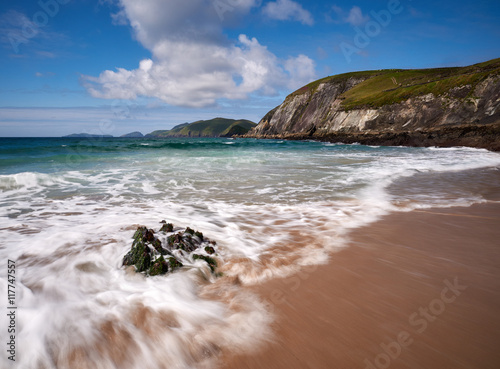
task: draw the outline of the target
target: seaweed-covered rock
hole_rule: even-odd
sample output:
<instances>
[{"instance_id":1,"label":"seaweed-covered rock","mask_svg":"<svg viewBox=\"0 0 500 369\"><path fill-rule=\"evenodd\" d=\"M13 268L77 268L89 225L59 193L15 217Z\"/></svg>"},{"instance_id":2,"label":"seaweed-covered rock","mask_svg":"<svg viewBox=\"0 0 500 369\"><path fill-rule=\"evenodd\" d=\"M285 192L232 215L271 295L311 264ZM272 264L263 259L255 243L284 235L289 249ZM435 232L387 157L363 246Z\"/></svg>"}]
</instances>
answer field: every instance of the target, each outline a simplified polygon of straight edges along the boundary
<instances>
[{"instance_id":1,"label":"seaweed-covered rock","mask_svg":"<svg viewBox=\"0 0 500 369\"><path fill-rule=\"evenodd\" d=\"M216 267L217 267L217 261L213 258L212 257L198 254L193 254L193 259L196 260L204 260L209 266L212 272L214 272Z\"/></svg>"},{"instance_id":2,"label":"seaweed-covered rock","mask_svg":"<svg viewBox=\"0 0 500 369\"><path fill-rule=\"evenodd\" d=\"M170 257L169 260L169 264L171 269L174 270L177 268L183 267L183 264L174 257Z\"/></svg>"},{"instance_id":3,"label":"seaweed-covered rock","mask_svg":"<svg viewBox=\"0 0 500 369\"><path fill-rule=\"evenodd\" d=\"M124 256L122 263L123 266L127 266L132 265L134 264L132 256L131 255L131 251Z\"/></svg>"},{"instance_id":4,"label":"seaweed-covered rock","mask_svg":"<svg viewBox=\"0 0 500 369\"><path fill-rule=\"evenodd\" d=\"M156 238L155 238L153 242L152 243L153 247L158 251L160 252L162 248L162 245L160 240Z\"/></svg>"},{"instance_id":5,"label":"seaweed-covered rock","mask_svg":"<svg viewBox=\"0 0 500 369\"><path fill-rule=\"evenodd\" d=\"M143 238L144 234L147 232L147 228L145 227L138 227L138 228L134 234L133 237L134 241L136 241Z\"/></svg>"},{"instance_id":6,"label":"seaweed-covered rock","mask_svg":"<svg viewBox=\"0 0 500 369\"><path fill-rule=\"evenodd\" d=\"M165 274L169 271L168 263L164 260L163 255L158 258L150 268L149 271L149 275L152 276Z\"/></svg>"},{"instance_id":7,"label":"seaweed-covered rock","mask_svg":"<svg viewBox=\"0 0 500 369\"><path fill-rule=\"evenodd\" d=\"M213 257L207 255L216 255L215 242L205 238L202 232L196 231L189 227L182 231L175 233L173 224L161 221L162 226L158 232L162 232L157 238L155 231L144 226L139 226L133 236L133 241L131 249L123 258L123 265L134 265L137 272L142 272L150 276L162 275L183 267L187 264L193 266L193 261L200 260L205 261L209 266L211 270L214 274L217 267L217 262Z\"/></svg>"},{"instance_id":8,"label":"seaweed-covered rock","mask_svg":"<svg viewBox=\"0 0 500 369\"><path fill-rule=\"evenodd\" d=\"M165 223L165 225L164 223L160 230L162 232L173 232L173 224L169 223Z\"/></svg>"},{"instance_id":9,"label":"seaweed-covered rock","mask_svg":"<svg viewBox=\"0 0 500 369\"><path fill-rule=\"evenodd\" d=\"M169 246L173 248L174 246L179 244L183 242L182 232L181 234L180 232L172 235L171 235L167 238L167 242Z\"/></svg>"},{"instance_id":10,"label":"seaweed-covered rock","mask_svg":"<svg viewBox=\"0 0 500 369\"><path fill-rule=\"evenodd\" d=\"M183 233L179 232L168 237L167 240L168 245L172 250L176 250L180 249L189 253L197 249L200 245L201 241L194 240L191 233L186 231Z\"/></svg>"},{"instance_id":11,"label":"seaweed-covered rock","mask_svg":"<svg viewBox=\"0 0 500 369\"><path fill-rule=\"evenodd\" d=\"M125 255L123 259L123 265L135 265L138 269L142 269L142 268L147 262L147 257L145 261L145 255L149 255L150 250L148 246L143 242L141 237L137 237L134 241L130 252Z\"/></svg>"},{"instance_id":12,"label":"seaweed-covered rock","mask_svg":"<svg viewBox=\"0 0 500 369\"><path fill-rule=\"evenodd\" d=\"M144 252L139 258L138 261L135 265L136 267L138 272L141 272L145 271L150 267L151 263L151 254L145 251Z\"/></svg>"}]
</instances>

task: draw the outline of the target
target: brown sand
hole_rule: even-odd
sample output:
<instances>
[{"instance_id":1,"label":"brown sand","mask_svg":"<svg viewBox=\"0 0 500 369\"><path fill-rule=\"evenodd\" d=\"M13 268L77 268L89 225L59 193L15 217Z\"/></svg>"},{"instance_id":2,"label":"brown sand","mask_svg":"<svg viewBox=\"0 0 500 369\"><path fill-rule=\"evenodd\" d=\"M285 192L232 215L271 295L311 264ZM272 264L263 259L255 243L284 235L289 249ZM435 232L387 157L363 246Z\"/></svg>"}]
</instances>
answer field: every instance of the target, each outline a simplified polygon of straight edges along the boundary
<instances>
[{"instance_id":1,"label":"brown sand","mask_svg":"<svg viewBox=\"0 0 500 369\"><path fill-rule=\"evenodd\" d=\"M275 342L268 344L262 351L248 355L234 355L224 358L222 367L231 369L248 368L260 369L325 368L411 368L500 369L500 204L483 204L465 208L439 209L392 214L373 224L353 232L349 247L333 255L329 264L304 271L299 275L286 279L273 280L257 287L255 291L271 304L277 317L274 329L276 333Z\"/></svg>"}]
</instances>

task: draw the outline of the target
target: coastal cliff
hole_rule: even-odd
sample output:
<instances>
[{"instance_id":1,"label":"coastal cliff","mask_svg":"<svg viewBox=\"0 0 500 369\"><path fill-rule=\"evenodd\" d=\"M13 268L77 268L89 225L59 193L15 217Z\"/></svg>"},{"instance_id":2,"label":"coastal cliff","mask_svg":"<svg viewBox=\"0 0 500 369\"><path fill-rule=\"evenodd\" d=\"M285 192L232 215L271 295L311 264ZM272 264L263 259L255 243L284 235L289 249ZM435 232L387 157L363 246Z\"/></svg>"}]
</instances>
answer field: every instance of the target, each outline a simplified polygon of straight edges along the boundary
<instances>
[{"instance_id":1,"label":"coastal cliff","mask_svg":"<svg viewBox=\"0 0 500 369\"><path fill-rule=\"evenodd\" d=\"M463 146L480 147L500 151L500 58L486 62L466 67L411 70L382 70L350 73L329 77L313 82L290 94L283 103L266 114L256 127L250 130L244 137L294 139L313 139L349 143L355 142L374 145L441 146Z\"/></svg>"}]
</instances>

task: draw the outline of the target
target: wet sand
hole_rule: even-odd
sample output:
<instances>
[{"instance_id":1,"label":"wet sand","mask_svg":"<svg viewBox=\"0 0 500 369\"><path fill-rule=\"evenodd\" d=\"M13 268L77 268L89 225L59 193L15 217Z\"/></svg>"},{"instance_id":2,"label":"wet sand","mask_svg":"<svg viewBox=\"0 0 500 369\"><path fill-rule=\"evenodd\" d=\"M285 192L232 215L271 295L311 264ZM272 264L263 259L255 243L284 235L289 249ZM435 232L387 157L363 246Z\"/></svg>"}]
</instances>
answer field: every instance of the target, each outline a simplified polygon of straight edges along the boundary
<instances>
[{"instance_id":1,"label":"wet sand","mask_svg":"<svg viewBox=\"0 0 500 369\"><path fill-rule=\"evenodd\" d=\"M273 280L254 288L270 305L276 315L274 340L258 352L250 354L234 354L224 357L221 367L230 369L249 368L261 369L322 368L410 368L499 369L500 364L500 203L476 205L468 208L436 209L390 214L377 222L352 232L349 247L333 255L328 265L312 268L290 278Z\"/></svg>"}]
</instances>

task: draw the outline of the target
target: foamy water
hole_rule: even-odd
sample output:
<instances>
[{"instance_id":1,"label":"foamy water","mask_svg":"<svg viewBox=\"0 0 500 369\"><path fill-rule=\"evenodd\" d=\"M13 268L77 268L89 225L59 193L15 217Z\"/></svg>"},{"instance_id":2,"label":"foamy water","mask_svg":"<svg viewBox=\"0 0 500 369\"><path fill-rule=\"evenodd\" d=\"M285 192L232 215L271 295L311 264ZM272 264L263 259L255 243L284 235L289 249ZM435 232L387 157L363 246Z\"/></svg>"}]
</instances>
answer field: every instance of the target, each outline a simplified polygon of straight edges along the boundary
<instances>
[{"instance_id":1,"label":"foamy water","mask_svg":"<svg viewBox=\"0 0 500 369\"><path fill-rule=\"evenodd\" d=\"M325 263L334 251L345 246L345 235L351 229L371 222L390 211L436 206L466 205L489 200L483 188L494 186L498 176L493 176L481 187L460 186L460 173L481 168L482 173L494 173L500 165L500 155L486 151L466 148L440 149L372 147L304 142L214 139L142 140L102 140L27 139L0 141L0 239L1 307L7 306L7 260L16 261L16 363L9 362L4 351L0 359L0 368L140 368L195 368L212 367L221 350L243 351L253 349L273 338L269 328L273 316L260 299L240 287L296 273L304 266ZM180 227L191 226L217 242L222 277L216 278L203 262L193 263L169 275L147 278L121 267L122 257L131 247L133 233L139 224L158 230L163 219ZM7 318L4 313L0 318L0 341L8 343ZM443 189L440 183L455 184ZM426 179L415 184L414 178Z\"/></svg>"}]
</instances>

